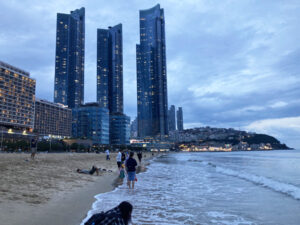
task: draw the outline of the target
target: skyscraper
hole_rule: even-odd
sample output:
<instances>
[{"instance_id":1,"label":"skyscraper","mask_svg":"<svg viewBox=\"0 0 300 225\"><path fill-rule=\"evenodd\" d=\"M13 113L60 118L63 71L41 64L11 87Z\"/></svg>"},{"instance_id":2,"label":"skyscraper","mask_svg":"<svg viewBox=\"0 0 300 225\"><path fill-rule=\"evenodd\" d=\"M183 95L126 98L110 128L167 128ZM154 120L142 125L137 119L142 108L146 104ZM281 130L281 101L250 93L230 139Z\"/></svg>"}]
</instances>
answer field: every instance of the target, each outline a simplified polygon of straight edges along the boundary
<instances>
[{"instance_id":1,"label":"skyscraper","mask_svg":"<svg viewBox=\"0 0 300 225\"><path fill-rule=\"evenodd\" d=\"M181 131L184 129L183 126L183 114L182 107L178 107L177 114L177 128L180 132Z\"/></svg>"},{"instance_id":2,"label":"skyscraper","mask_svg":"<svg viewBox=\"0 0 300 225\"><path fill-rule=\"evenodd\" d=\"M113 27L108 27L108 29L98 29L97 32L97 101L101 107L108 108L110 120L109 121L109 134L110 144L114 144L118 145L123 144L129 144L129 137L130 139L129 130L130 118L123 113L123 61L122 28L122 24L119 24Z\"/></svg>"},{"instance_id":3,"label":"skyscraper","mask_svg":"<svg viewBox=\"0 0 300 225\"><path fill-rule=\"evenodd\" d=\"M172 104L168 112L169 127L169 131L172 131L176 130L176 126L175 111L175 106L173 105Z\"/></svg>"},{"instance_id":4,"label":"skyscraper","mask_svg":"<svg viewBox=\"0 0 300 225\"><path fill-rule=\"evenodd\" d=\"M66 105L70 108L79 107L84 101L84 62L85 40L85 9L81 8L71 12L70 14L66 14L58 13L57 16L56 48L55 73L54 102Z\"/></svg>"},{"instance_id":5,"label":"skyscraper","mask_svg":"<svg viewBox=\"0 0 300 225\"><path fill-rule=\"evenodd\" d=\"M168 135L168 106L167 85L166 62L165 30L164 10L160 8L159 4L152 8L145 10L140 10L140 44L137 44L136 48L137 72L137 85L138 137L146 137L148 136L153 137Z\"/></svg>"},{"instance_id":6,"label":"skyscraper","mask_svg":"<svg viewBox=\"0 0 300 225\"><path fill-rule=\"evenodd\" d=\"M122 23L107 29L98 29L97 32L97 100L101 107L105 107L109 109L110 113L123 113L123 65L122 42Z\"/></svg>"}]
</instances>

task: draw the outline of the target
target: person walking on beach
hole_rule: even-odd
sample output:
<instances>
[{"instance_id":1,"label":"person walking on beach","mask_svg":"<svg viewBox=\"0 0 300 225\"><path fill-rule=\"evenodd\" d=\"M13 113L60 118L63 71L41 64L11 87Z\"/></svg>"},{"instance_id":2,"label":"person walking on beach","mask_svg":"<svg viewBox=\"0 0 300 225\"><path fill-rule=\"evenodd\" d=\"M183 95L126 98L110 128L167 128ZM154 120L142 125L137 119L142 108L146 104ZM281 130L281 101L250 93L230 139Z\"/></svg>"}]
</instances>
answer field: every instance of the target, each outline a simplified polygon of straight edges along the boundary
<instances>
[{"instance_id":1,"label":"person walking on beach","mask_svg":"<svg viewBox=\"0 0 300 225\"><path fill-rule=\"evenodd\" d=\"M120 150L119 149L116 159L118 167L119 171L120 170L122 163L122 154Z\"/></svg>"},{"instance_id":2,"label":"person walking on beach","mask_svg":"<svg viewBox=\"0 0 300 225\"><path fill-rule=\"evenodd\" d=\"M136 177L136 169L137 163L135 159L133 158L134 154L134 152L130 152L129 158L128 158L126 162L127 178L128 179L127 182L128 187L134 189L134 185Z\"/></svg>"},{"instance_id":3,"label":"person walking on beach","mask_svg":"<svg viewBox=\"0 0 300 225\"><path fill-rule=\"evenodd\" d=\"M106 160L110 160L110 153L108 148L105 152L106 152Z\"/></svg>"},{"instance_id":4,"label":"person walking on beach","mask_svg":"<svg viewBox=\"0 0 300 225\"><path fill-rule=\"evenodd\" d=\"M131 223L131 218L133 207L129 202L125 201L123 201L116 207L112 209L105 212L98 213L93 215L84 225L128 225L130 221Z\"/></svg>"},{"instance_id":5,"label":"person walking on beach","mask_svg":"<svg viewBox=\"0 0 300 225\"><path fill-rule=\"evenodd\" d=\"M121 154L122 154L121 157L122 164L123 163L125 163L126 158L124 150L123 150Z\"/></svg>"},{"instance_id":6,"label":"person walking on beach","mask_svg":"<svg viewBox=\"0 0 300 225\"><path fill-rule=\"evenodd\" d=\"M31 159L34 160L37 150L37 139L33 138L32 137L30 145L31 149Z\"/></svg>"},{"instance_id":7,"label":"person walking on beach","mask_svg":"<svg viewBox=\"0 0 300 225\"><path fill-rule=\"evenodd\" d=\"M141 164L142 158L142 152L140 150L137 154L140 165Z\"/></svg>"}]
</instances>

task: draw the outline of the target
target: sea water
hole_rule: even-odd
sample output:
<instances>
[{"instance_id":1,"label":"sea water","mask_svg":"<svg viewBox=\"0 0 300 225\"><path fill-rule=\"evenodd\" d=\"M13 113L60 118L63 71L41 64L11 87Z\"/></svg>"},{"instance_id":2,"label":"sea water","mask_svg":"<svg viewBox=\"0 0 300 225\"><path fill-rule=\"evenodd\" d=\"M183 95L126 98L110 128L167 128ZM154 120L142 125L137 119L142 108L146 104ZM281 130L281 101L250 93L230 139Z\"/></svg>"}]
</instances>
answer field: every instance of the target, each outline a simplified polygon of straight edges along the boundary
<instances>
[{"instance_id":1,"label":"sea water","mask_svg":"<svg viewBox=\"0 0 300 225\"><path fill-rule=\"evenodd\" d=\"M131 202L134 207L132 217L133 224L244 224L290 224L300 224L300 150L290 151L246 152L217 152L195 153L177 153L164 155L153 160L146 171L137 175L136 190L129 190L125 184L120 186L111 192L97 195L96 200L84 221L95 213L108 210L116 206L124 200Z\"/></svg>"}]
</instances>

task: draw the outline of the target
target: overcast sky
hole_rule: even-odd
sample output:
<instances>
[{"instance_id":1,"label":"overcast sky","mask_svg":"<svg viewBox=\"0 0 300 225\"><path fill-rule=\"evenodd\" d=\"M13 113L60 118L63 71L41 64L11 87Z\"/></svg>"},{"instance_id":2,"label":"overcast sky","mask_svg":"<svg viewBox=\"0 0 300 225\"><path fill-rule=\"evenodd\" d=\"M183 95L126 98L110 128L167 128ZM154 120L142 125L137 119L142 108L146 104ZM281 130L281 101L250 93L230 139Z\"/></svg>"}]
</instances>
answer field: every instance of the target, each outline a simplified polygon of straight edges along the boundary
<instances>
[{"instance_id":1,"label":"overcast sky","mask_svg":"<svg viewBox=\"0 0 300 225\"><path fill-rule=\"evenodd\" d=\"M35 0L0 0L0 60L29 71L37 81L36 97L53 101L55 54L56 22L56 12L66 13L84 6L86 10L85 89L85 102L96 101L96 29L115 25L119 23L123 23L124 91L125 112L133 119L136 115L136 61L135 46L139 41L139 10L151 8L159 2L165 12L167 60L168 92L169 105L182 106L184 114L184 128L203 126L229 127L273 135L281 141L293 147L300 147L300 18L300 0L294 0L242 0L161 0L160 2L149 0L74 0L70 1L52 0L45 1Z\"/></svg>"}]
</instances>

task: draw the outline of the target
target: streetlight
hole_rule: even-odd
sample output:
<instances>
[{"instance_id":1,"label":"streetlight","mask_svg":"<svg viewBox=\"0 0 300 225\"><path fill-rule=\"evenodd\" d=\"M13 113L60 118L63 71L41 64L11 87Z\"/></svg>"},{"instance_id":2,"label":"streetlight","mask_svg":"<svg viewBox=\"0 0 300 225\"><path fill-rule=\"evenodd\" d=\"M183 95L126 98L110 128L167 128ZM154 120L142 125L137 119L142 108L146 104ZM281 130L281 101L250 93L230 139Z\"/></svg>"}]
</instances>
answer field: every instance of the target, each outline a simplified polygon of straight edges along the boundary
<instances>
[{"instance_id":1,"label":"streetlight","mask_svg":"<svg viewBox=\"0 0 300 225\"><path fill-rule=\"evenodd\" d=\"M2 133L1 144L1 152L3 149L3 133L4 131L2 127L1 129Z\"/></svg>"},{"instance_id":2,"label":"streetlight","mask_svg":"<svg viewBox=\"0 0 300 225\"><path fill-rule=\"evenodd\" d=\"M51 135L49 135L50 145L50 153L51 151Z\"/></svg>"}]
</instances>

